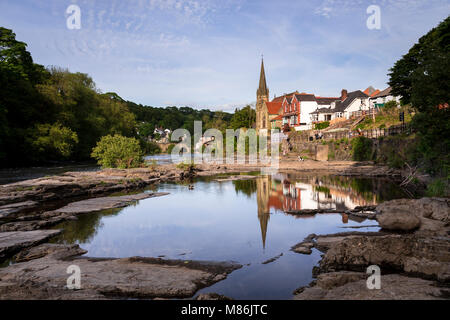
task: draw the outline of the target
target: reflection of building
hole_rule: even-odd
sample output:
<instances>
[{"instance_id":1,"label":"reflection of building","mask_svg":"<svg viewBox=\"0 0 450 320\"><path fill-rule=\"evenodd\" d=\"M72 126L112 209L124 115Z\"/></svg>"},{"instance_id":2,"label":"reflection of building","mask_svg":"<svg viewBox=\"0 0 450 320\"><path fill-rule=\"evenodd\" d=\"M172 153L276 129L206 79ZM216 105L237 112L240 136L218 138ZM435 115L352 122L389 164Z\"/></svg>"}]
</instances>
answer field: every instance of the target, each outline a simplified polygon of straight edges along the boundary
<instances>
[{"instance_id":1,"label":"reflection of building","mask_svg":"<svg viewBox=\"0 0 450 320\"><path fill-rule=\"evenodd\" d=\"M372 205L377 203L376 195L372 192L363 192L351 183L354 180L342 178L318 177L311 178L305 177L297 178L286 175L279 174L274 176L263 176L256 179L258 217L260 224L263 247L265 248L266 236L271 212L283 211L281 212L309 209L324 209L341 210L344 212L357 206ZM348 217L343 216L343 223L348 222ZM313 216L302 215L298 218L307 218Z\"/></svg>"},{"instance_id":2,"label":"reflection of building","mask_svg":"<svg viewBox=\"0 0 450 320\"><path fill-rule=\"evenodd\" d=\"M257 188L257 196L258 218L260 223L263 248L265 248L265 244L268 224L270 217L270 210L267 199L268 199L270 190L270 176L266 176L256 180Z\"/></svg>"}]
</instances>

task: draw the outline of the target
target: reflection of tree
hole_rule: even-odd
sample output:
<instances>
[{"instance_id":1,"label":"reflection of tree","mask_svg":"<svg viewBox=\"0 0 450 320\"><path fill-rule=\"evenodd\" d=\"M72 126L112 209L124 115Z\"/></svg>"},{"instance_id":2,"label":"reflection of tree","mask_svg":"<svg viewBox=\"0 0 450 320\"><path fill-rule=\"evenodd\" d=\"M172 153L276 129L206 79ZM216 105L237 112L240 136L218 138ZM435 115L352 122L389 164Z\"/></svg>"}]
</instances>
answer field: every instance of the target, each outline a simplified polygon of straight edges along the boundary
<instances>
[{"instance_id":1,"label":"reflection of tree","mask_svg":"<svg viewBox=\"0 0 450 320\"><path fill-rule=\"evenodd\" d=\"M79 242L80 243L84 243L88 242L96 235L98 230L101 226L101 219L106 216L114 216L119 214L123 208L116 208L98 212L94 212L81 215L79 215L77 220L64 222L54 227L57 229L61 229L63 230L62 234L55 238L51 241L60 243L71 244Z\"/></svg>"},{"instance_id":2,"label":"reflection of tree","mask_svg":"<svg viewBox=\"0 0 450 320\"><path fill-rule=\"evenodd\" d=\"M257 184L255 179L251 179L247 180L238 180L232 181L233 184L235 188L237 195L240 191L241 192L249 197L251 197L257 190Z\"/></svg>"}]
</instances>

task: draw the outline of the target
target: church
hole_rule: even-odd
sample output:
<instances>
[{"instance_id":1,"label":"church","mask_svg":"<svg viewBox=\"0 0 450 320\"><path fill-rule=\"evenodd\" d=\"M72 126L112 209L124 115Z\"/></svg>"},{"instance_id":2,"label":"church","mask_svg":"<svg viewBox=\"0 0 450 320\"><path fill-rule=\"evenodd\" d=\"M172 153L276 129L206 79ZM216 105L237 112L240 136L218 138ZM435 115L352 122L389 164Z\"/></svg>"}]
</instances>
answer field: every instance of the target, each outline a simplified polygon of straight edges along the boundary
<instances>
[{"instance_id":1,"label":"church","mask_svg":"<svg viewBox=\"0 0 450 320\"><path fill-rule=\"evenodd\" d=\"M355 117L363 112L368 112L372 108L369 100L373 97L369 92L358 90L352 92L342 89L340 97L321 97L313 94L295 91L269 100L269 89L267 85L264 63L262 59L260 73L259 86L257 90L256 111L256 130L267 129L290 129L298 131L313 129L315 123L327 121L331 124Z\"/></svg>"}]
</instances>

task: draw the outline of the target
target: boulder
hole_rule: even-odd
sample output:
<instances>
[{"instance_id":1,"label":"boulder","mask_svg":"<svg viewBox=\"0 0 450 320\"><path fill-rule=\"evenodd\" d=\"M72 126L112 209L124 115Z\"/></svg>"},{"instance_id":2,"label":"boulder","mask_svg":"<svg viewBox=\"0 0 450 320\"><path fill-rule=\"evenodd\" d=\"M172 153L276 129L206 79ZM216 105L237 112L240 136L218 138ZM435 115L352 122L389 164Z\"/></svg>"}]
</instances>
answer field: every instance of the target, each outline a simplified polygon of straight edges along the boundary
<instances>
[{"instance_id":1,"label":"boulder","mask_svg":"<svg viewBox=\"0 0 450 320\"><path fill-rule=\"evenodd\" d=\"M377 208L377 213L376 218L379 224L382 229L391 230L412 231L420 227L421 221L416 215L411 205L412 203L408 200L404 199L400 199L387 202L380 204Z\"/></svg>"}]
</instances>

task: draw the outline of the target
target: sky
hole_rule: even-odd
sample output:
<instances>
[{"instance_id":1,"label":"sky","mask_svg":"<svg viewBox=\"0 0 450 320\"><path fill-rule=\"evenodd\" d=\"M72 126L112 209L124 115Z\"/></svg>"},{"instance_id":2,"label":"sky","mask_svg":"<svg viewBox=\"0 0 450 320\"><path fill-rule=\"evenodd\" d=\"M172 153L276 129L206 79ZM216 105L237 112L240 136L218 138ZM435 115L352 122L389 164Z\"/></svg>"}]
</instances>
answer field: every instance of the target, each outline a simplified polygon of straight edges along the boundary
<instances>
[{"instance_id":1,"label":"sky","mask_svg":"<svg viewBox=\"0 0 450 320\"><path fill-rule=\"evenodd\" d=\"M339 96L342 89L350 91L363 90L370 85L381 90L387 87L388 70L423 35L450 14L450 0L250 0L14 0L0 0L0 26L14 30L18 40L26 42L35 62L47 66L60 66L74 72L88 73L102 92L116 92L124 99L156 107L172 105L228 111L255 102L262 54L271 98L293 91L313 93L319 96ZM72 16L65 11L73 3L80 8L81 29L68 29L66 21ZM371 4L380 7L380 29L369 29L366 22L373 13L366 10Z\"/></svg>"}]
</instances>

